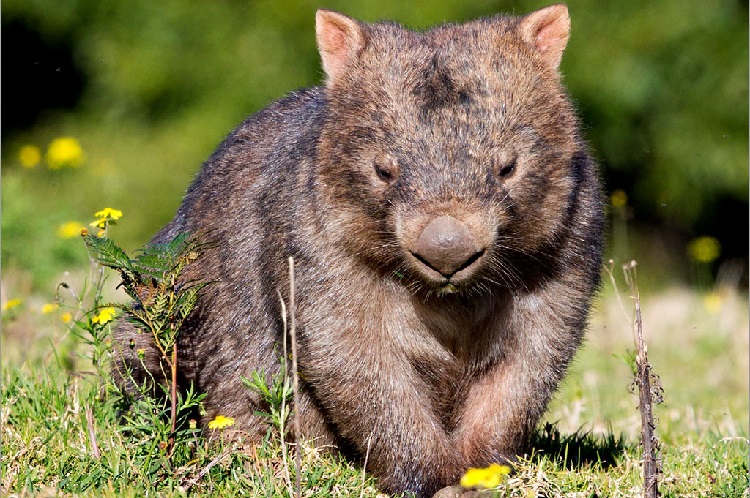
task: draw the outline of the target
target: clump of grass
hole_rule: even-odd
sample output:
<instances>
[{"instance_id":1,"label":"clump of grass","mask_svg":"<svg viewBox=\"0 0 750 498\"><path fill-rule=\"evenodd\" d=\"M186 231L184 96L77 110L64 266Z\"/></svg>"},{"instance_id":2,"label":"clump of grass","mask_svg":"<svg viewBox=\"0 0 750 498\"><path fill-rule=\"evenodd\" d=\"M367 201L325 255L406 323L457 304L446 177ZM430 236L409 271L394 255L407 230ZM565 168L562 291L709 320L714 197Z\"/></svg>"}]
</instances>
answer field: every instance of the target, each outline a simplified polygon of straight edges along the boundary
<instances>
[{"instance_id":1,"label":"clump of grass","mask_svg":"<svg viewBox=\"0 0 750 498\"><path fill-rule=\"evenodd\" d=\"M99 387L87 379L68 375L56 362L41 371L7 370L3 372L1 401L3 451L0 457L0 493L22 496L63 495L114 497L158 495L167 497L180 496L290 496L283 474L284 460L278 439L267 437L259 444L247 442L241 433L230 434L231 429L177 433L177 444L184 443L184 455L176 451L168 460L166 450L159 445L170 432L168 410L153 414L162 421L137 431L121 425L117 404L112 400L97 399ZM360 469L338 456L303 444L301 474L302 496L358 496L363 489L365 496L378 496L372 479L362 482ZM86 417L86 409L91 409L93 429L99 450L98 456L94 454ZM144 415L141 420L146 425L152 422Z\"/></svg>"}]
</instances>

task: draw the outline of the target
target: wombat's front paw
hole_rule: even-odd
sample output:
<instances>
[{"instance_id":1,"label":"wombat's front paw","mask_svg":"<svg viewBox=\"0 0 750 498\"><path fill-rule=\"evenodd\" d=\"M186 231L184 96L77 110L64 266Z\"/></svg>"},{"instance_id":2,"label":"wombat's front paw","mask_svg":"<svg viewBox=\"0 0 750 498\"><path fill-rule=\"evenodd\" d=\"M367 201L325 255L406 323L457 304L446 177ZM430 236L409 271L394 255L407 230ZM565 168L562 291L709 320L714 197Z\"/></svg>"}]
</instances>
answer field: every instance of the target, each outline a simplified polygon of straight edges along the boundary
<instances>
[{"instance_id":1,"label":"wombat's front paw","mask_svg":"<svg viewBox=\"0 0 750 498\"><path fill-rule=\"evenodd\" d=\"M459 485L454 485L452 486L448 486L443 488L433 495L433 498L473 498L479 495L478 491L474 490L468 490Z\"/></svg>"}]
</instances>

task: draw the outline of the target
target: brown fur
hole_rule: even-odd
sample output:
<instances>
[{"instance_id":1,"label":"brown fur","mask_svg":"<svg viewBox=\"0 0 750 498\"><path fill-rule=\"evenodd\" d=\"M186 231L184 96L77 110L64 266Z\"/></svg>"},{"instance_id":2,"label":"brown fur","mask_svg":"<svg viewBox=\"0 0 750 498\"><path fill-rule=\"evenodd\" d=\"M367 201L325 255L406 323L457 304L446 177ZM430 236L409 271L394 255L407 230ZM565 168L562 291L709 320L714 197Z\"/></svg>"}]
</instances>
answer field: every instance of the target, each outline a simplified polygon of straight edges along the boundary
<instances>
[{"instance_id":1,"label":"brown fur","mask_svg":"<svg viewBox=\"0 0 750 498\"><path fill-rule=\"evenodd\" d=\"M295 256L300 375L304 381L299 411L304 436L363 455L372 437L367 465L383 490L426 496L457 480L465 468L508 459L522 450L581 341L590 301L598 284L604 220L597 173L557 70L568 37L569 23L565 6L553 6L520 18L502 16L416 33L389 22L367 25L333 12L318 12L317 33L327 85L299 91L250 117L223 142L199 173L176 216L154 239L163 242L184 231L199 233L212 245L190 269L190 277L211 280L180 339L181 388L191 382L206 394L207 420L219 414L235 417L239 428L261 435L266 429L253 411L264 408L256 395L241 386L240 377L262 368L269 377L279 371L277 346L283 333L278 293L288 296L287 256ZM147 350L147 363L154 371L159 358L143 337L124 324L117 332L123 346L133 337ZM123 358L140 381L145 375L127 346ZM452 267L444 276L434 268Z\"/></svg>"}]
</instances>

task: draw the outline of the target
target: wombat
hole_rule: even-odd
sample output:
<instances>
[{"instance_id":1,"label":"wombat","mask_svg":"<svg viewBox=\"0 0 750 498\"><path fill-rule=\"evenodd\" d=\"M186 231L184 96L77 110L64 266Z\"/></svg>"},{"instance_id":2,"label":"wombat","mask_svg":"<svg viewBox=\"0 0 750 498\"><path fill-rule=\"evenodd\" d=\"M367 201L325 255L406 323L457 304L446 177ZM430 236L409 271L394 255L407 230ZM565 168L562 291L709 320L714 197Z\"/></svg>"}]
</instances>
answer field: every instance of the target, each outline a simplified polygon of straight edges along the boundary
<instances>
[{"instance_id":1,"label":"wombat","mask_svg":"<svg viewBox=\"0 0 750 498\"><path fill-rule=\"evenodd\" d=\"M198 173L174 219L153 240L162 243L184 232L201 235L209 245L189 269L189 278L209 281L179 338L180 388L191 384L205 394L206 422L219 414L235 418L237 428L259 437L268 429L255 411L267 409L256 394L242 386L240 378L261 369L269 378L279 372L279 346L284 332L281 299L289 303L288 256L295 258L296 318L299 356L301 437L363 457L382 490L426 496L457 481L468 467L506 461L521 453L581 342L590 303L598 285L602 253L604 217L597 168L581 135L578 119L561 83L558 67L570 33L567 7L558 4L521 17L499 16L415 33L390 22L366 24L332 11L317 11L317 38L326 85L297 91L251 116L226 138ZM147 378L134 351L146 347L145 364L158 373L160 355L125 323L117 331L123 361L137 382ZM121 384L132 389L132 378L120 375Z\"/></svg>"}]
</instances>

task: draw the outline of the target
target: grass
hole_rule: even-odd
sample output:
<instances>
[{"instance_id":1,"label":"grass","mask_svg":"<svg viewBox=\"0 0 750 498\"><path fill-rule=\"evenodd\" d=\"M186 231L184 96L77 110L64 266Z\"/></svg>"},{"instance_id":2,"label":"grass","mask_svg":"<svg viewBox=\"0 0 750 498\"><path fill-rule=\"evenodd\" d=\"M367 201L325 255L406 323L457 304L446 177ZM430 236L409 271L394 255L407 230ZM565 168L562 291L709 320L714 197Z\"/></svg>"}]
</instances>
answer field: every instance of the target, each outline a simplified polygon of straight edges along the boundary
<instances>
[{"instance_id":1,"label":"grass","mask_svg":"<svg viewBox=\"0 0 750 498\"><path fill-rule=\"evenodd\" d=\"M260 445L250 445L241 437L227 438L232 429L186 432L180 439L182 456L167 458L157 429L125 427L118 422L119 398L86 359L77 355L87 350L59 319L64 307L44 316L35 310L43 300L28 295L25 306L3 313L1 415L2 426L0 493L20 496L289 496L293 494L294 468L273 433ZM748 496L748 314L746 294L722 287L715 291L703 292L677 287L642 296L644 327L650 359L665 389L665 402L655 408L661 445L662 472L660 486L663 496ZM592 318L587 342L537 433L532 454L518 462L513 474L494 492L495 496L558 496L595 497L640 496L642 483L637 395L631 393L632 369L623 358L633 346L629 310L624 315L610 286L605 286ZM362 474L361 466L309 445L303 445L301 480L303 496L379 496L375 482Z\"/></svg>"},{"instance_id":2,"label":"grass","mask_svg":"<svg viewBox=\"0 0 750 498\"><path fill-rule=\"evenodd\" d=\"M148 496L156 490L164 496L182 496L189 493L200 496L282 496L286 490L282 477L280 448L269 440L258 446L245 445L241 439L231 442L219 432L191 440L193 459L173 468L164 464L164 452L155 446L151 460L142 460L143 453L133 446L133 440L118 423L113 403L99 396L99 391L88 380L63 375L54 368L44 373L5 371L3 378L3 459L2 482L3 492L24 496L51 494L86 496ZM333 486L349 486L358 492L364 486L359 470L338 458L310 449L305 451L302 480L310 496L330 494ZM93 414L91 423L99 452L98 458L94 453L86 412L89 408ZM364 481L365 489L374 495L372 482Z\"/></svg>"}]
</instances>

